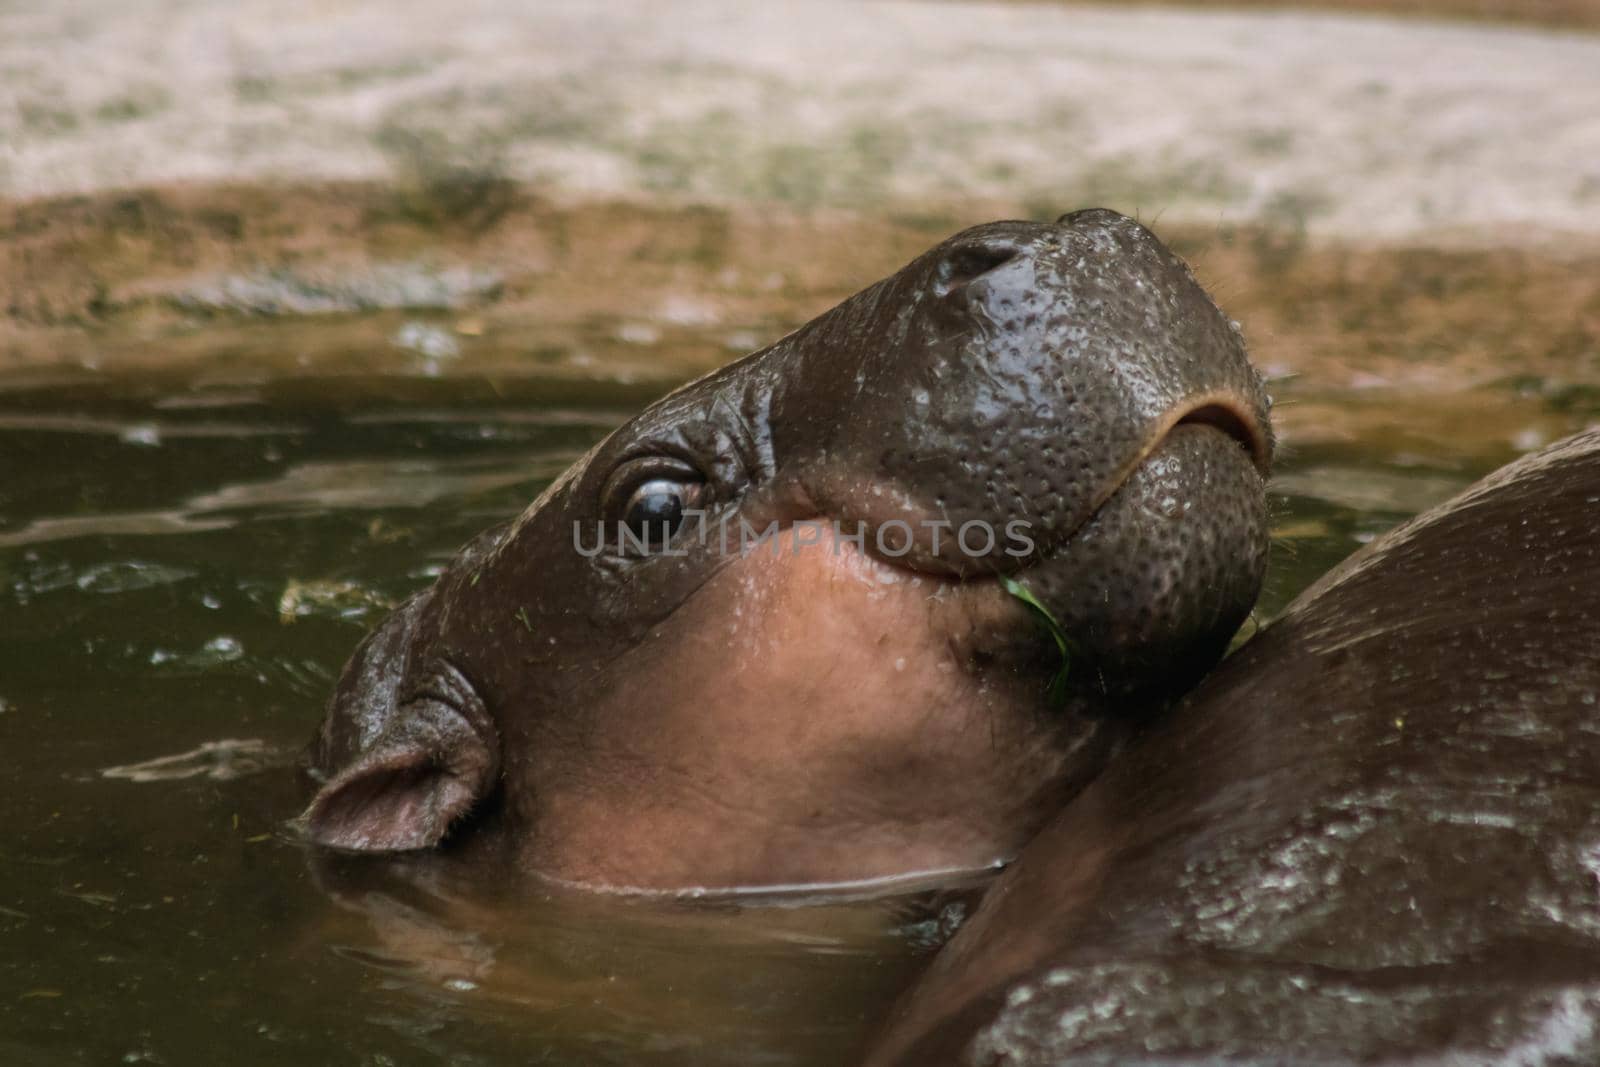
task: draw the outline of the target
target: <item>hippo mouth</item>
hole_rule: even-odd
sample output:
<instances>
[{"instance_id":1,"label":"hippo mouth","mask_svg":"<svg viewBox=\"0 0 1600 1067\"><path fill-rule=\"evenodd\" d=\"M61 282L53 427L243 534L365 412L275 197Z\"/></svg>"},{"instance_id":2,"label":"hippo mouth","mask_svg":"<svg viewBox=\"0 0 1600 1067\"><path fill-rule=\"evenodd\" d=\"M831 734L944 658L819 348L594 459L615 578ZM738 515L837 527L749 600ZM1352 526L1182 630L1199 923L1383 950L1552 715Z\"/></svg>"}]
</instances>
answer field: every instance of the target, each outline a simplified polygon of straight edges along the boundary
<instances>
[{"instance_id":1,"label":"hippo mouth","mask_svg":"<svg viewBox=\"0 0 1600 1067\"><path fill-rule=\"evenodd\" d=\"M1256 417L1238 399L1225 395L1215 395L1200 398L1179 409L1159 427L1154 439L1159 443L1175 428L1187 425L1209 426L1220 431L1237 442L1251 458L1252 462L1264 478L1269 474L1272 447L1270 437Z\"/></svg>"},{"instance_id":2,"label":"hippo mouth","mask_svg":"<svg viewBox=\"0 0 1600 1067\"><path fill-rule=\"evenodd\" d=\"M1209 393L1186 399L1153 423L1143 440L1098 488L1081 518L1061 533L1051 537L1047 550L1027 558L1013 559L991 557L973 566L970 561L953 561L941 555L925 556L914 553L895 555L873 550L870 538L866 549L878 562L925 579L957 585L972 582L992 582L1004 575L1022 573L1047 563L1050 558L1068 548L1083 531L1093 525L1106 507L1122 492L1146 464L1159 457L1175 438L1193 436L1218 442L1224 439L1232 443L1263 483L1269 475L1273 443L1270 432L1247 403L1228 393Z\"/></svg>"},{"instance_id":3,"label":"hippo mouth","mask_svg":"<svg viewBox=\"0 0 1600 1067\"><path fill-rule=\"evenodd\" d=\"M1270 435L1250 408L1232 396L1206 393L1176 406L1152 425L1143 442L1104 482L1081 518L1025 558L994 557L964 568L938 557L888 557L867 549L873 565L966 607L966 612L942 618L951 648L971 663L1007 663L1012 671L1053 670L1064 654L1098 695L1137 701L1160 700L1187 688L1216 661L1253 604L1265 566L1267 526L1264 492L1272 448ZM1052 647L1049 637L1071 646L1070 654Z\"/></svg>"},{"instance_id":4,"label":"hippo mouth","mask_svg":"<svg viewBox=\"0 0 1600 1067\"><path fill-rule=\"evenodd\" d=\"M1195 398L1173 409L1153 427L1144 446L1135 452L1096 496L1087 517L1066 536L1068 541L1093 521L1110 499L1122 489L1140 468L1163 448L1174 435L1186 427L1202 427L1217 431L1237 444L1244 452L1263 480L1269 476L1272 445L1270 437L1254 414L1236 398L1225 394L1210 394Z\"/></svg>"},{"instance_id":5,"label":"hippo mouth","mask_svg":"<svg viewBox=\"0 0 1600 1067\"><path fill-rule=\"evenodd\" d=\"M1189 688L1220 656L1253 605L1264 574L1268 544L1265 483L1272 443L1258 421L1231 398L1205 397L1172 412L1154 427L1147 442L1113 479L1083 522L1018 575L1032 597L1046 607L1058 633L1071 642L1072 654L1091 668L1098 693L1133 702L1161 702Z\"/></svg>"}]
</instances>

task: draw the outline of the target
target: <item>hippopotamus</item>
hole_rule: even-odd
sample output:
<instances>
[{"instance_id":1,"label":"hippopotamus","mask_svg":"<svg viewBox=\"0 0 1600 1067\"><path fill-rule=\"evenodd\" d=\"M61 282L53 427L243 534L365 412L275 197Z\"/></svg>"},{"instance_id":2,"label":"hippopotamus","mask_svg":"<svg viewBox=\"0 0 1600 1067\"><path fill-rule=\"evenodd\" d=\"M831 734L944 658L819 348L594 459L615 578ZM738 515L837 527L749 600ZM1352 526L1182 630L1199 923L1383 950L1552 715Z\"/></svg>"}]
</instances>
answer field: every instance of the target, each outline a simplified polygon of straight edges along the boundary
<instances>
[{"instance_id":1,"label":"hippopotamus","mask_svg":"<svg viewBox=\"0 0 1600 1067\"><path fill-rule=\"evenodd\" d=\"M1591 430L1501 470L1455 499L1378 539L1320 580L1129 746L1030 843L895 1011L867 1056L867 1064L1066 1065L1600 1064L1600 430Z\"/></svg>"},{"instance_id":2,"label":"hippopotamus","mask_svg":"<svg viewBox=\"0 0 1600 1067\"><path fill-rule=\"evenodd\" d=\"M317 791L298 823L313 844L356 852L464 851L530 877L606 889L674 891L764 886L852 884L984 869L1008 858L1101 769L1132 728L1191 686L1220 657L1260 590L1268 543L1264 486L1273 447L1266 395L1238 331L1173 253L1139 223L1106 210L1087 210L1046 223L1001 221L961 232L772 345L679 388L621 426L557 479L517 518L480 536L360 645L344 670L308 760Z\"/></svg>"}]
</instances>

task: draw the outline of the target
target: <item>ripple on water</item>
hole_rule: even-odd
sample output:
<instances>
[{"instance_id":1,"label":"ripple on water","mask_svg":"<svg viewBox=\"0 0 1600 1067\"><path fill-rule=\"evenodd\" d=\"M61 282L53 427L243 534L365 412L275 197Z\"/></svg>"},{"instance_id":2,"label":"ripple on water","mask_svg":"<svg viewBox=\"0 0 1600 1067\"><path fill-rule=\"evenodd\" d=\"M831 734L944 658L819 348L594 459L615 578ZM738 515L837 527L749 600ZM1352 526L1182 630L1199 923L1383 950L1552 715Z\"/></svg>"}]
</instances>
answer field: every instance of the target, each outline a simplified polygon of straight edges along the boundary
<instances>
[{"instance_id":1,"label":"ripple on water","mask_svg":"<svg viewBox=\"0 0 1600 1067\"><path fill-rule=\"evenodd\" d=\"M10 754L15 815L0 828L0 913L15 947L0 956L0 986L61 993L0 1007L0 1031L26 1010L38 1033L74 1033L100 1059L123 1055L126 1033L150 1033L150 1057L197 1063L220 1047L268 1060L326 1061L331 1047L365 1049L373 1062L691 1062L800 1064L842 1061L915 964L962 920L959 906L895 925L869 904L767 909L564 900L556 890L518 910L453 911L420 884L374 888L355 872L348 891L279 833L301 800L288 769L314 729L344 658L382 611L431 579L456 546L497 520L515 515L544 483L660 389L629 385L313 377L242 381L236 367L213 367L218 384L99 381L91 375L0 384L0 594L15 611L0 614L0 729ZM1274 569L1263 619L1365 537L1449 493L1504 457L1371 427L1426 424L1425 399L1366 394L1361 421L1317 433L1324 409L1304 405L1274 493ZM1255 915L1241 906L1208 918L1214 928L1270 937L1286 928L1271 911L1315 896L1318 855L1279 851L1248 857L1270 888ZM1158 978L1131 966L1051 978L1083 982L1082 1018L1039 1022L1082 1034L1152 1008L1141 992ZM1587 1002L1553 1004L1551 1026L1584 1044ZM85 924L86 893L117 900L118 915ZM1303 974L1261 992L1294 1004ZM1249 976L1201 969L1194 988ZM98 1013L91 1028L73 1013L90 1003Z\"/></svg>"}]
</instances>

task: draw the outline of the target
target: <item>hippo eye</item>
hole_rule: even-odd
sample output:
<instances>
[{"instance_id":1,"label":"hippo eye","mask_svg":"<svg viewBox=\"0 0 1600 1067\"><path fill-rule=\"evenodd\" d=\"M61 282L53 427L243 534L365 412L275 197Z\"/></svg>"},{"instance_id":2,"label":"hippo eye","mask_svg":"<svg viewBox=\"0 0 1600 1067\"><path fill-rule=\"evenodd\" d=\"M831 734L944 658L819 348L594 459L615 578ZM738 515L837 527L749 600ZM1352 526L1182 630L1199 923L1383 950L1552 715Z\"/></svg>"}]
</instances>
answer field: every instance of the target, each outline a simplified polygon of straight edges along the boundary
<instances>
[{"instance_id":1,"label":"hippo eye","mask_svg":"<svg viewBox=\"0 0 1600 1067\"><path fill-rule=\"evenodd\" d=\"M624 520L629 526L638 529L675 529L682 520L686 506L684 485L667 479L653 479L636 488L631 495L625 507Z\"/></svg>"},{"instance_id":2,"label":"hippo eye","mask_svg":"<svg viewBox=\"0 0 1600 1067\"><path fill-rule=\"evenodd\" d=\"M703 506L706 496L706 486L701 480L675 474L669 475L656 475L634 484L619 512L620 522L645 546L663 547L683 526L688 512Z\"/></svg>"}]
</instances>

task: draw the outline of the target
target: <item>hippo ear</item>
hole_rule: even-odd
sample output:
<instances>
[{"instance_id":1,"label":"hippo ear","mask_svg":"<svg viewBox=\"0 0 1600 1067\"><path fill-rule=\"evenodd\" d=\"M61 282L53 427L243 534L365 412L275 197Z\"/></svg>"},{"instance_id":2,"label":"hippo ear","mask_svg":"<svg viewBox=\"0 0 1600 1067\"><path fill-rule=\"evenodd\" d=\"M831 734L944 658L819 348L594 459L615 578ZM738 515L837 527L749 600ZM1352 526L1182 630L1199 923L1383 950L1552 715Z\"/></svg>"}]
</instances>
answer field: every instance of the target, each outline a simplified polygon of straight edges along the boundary
<instances>
[{"instance_id":1,"label":"hippo ear","mask_svg":"<svg viewBox=\"0 0 1600 1067\"><path fill-rule=\"evenodd\" d=\"M429 848L442 842L451 826L492 789L498 774L498 740L480 701L457 675L453 685L431 686L426 693L399 705L388 726L328 778L297 822L303 835L320 846L355 851L399 851Z\"/></svg>"}]
</instances>

